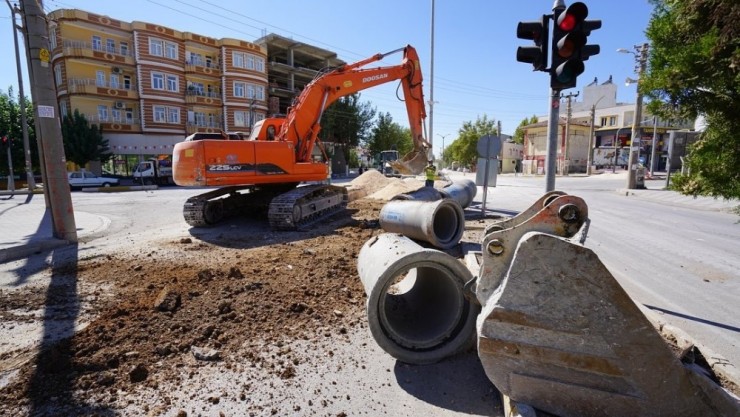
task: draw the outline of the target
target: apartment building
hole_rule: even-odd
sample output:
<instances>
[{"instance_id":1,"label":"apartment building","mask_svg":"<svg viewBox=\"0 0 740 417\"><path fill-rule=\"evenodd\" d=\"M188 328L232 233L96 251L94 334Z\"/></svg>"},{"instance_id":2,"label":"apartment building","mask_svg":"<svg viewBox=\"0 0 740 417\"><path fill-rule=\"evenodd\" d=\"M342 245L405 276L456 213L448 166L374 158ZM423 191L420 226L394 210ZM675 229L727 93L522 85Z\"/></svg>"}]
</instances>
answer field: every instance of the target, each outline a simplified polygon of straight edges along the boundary
<instances>
[{"instance_id":1,"label":"apartment building","mask_svg":"<svg viewBox=\"0 0 740 417\"><path fill-rule=\"evenodd\" d=\"M125 22L77 9L60 9L48 14L52 67L61 117L78 110L91 122L101 126L114 156L107 170L126 175L142 158L171 156L174 145L190 134L198 132L240 131L248 134L254 122L265 118L268 112L267 47L241 40L227 38L219 39L139 21Z\"/></svg>"}]
</instances>

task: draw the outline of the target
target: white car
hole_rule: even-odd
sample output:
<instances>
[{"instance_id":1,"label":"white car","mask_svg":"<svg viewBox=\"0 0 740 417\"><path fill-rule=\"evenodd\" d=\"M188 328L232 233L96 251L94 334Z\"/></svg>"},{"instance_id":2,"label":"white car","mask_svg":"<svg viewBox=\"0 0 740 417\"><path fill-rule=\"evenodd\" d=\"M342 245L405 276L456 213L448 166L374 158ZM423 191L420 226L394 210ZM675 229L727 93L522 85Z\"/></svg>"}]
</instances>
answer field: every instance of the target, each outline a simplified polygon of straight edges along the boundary
<instances>
[{"instance_id":1,"label":"white car","mask_svg":"<svg viewBox=\"0 0 740 417\"><path fill-rule=\"evenodd\" d=\"M71 190L87 187L109 187L120 184L117 178L98 176L91 172L85 171L68 172L68 179Z\"/></svg>"}]
</instances>

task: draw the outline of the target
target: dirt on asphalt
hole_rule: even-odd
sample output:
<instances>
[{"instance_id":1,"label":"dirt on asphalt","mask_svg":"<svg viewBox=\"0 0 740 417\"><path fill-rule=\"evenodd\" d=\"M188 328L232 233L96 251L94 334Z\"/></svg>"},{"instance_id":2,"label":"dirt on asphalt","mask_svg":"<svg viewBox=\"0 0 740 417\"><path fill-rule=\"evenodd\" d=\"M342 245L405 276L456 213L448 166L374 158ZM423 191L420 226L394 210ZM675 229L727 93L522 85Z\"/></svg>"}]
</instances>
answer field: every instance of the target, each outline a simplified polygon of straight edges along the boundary
<instances>
[{"instance_id":1,"label":"dirt on asphalt","mask_svg":"<svg viewBox=\"0 0 740 417\"><path fill-rule=\"evenodd\" d=\"M314 349L324 349L326 341L346 340L349 333L365 326L365 295L355 267L361 245L380 231L377 218L385 200L362 198L350 202L348 209L305 232L273 232L257 221L254 227L203 235L202 239L192 235L141 242L135 249L97 255L52 265L50 287L36 286L1 293L0 321L12 324L9 329L42 320L47 341L39 354L34 346L5 346L0 357L0 415L106 415L115 410L142 410L152 415L188 415L188 411L169 407L177 399L164 394L157 404L129 393L187 384L199 372L198 368L216 365L222 369L257 369L253 382L270 379L291 380ZM362 195L376 193L390 182L373 171L355 181L350 189L362 190ZM268 401L250 406L252 415L270 414L280 408ZM71 337L52 333L50 322L63 327L80 329ZM251 391L247 383L237 395L246 401ZM291 348L300 340L305 349ZM316 406L327 401L316 395ZM403 189L413 189L421 183L411 183ZM218 403L218 395L208 401Z\"/></svg>"}]
</instances>

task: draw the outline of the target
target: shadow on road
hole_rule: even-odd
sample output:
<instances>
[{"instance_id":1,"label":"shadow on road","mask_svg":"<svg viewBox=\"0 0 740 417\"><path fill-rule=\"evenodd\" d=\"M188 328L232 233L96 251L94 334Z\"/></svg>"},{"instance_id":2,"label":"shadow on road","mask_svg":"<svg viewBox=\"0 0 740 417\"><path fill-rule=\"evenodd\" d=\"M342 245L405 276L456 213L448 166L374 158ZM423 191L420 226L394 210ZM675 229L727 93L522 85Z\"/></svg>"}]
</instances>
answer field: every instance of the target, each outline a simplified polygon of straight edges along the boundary
<instances>
[{"instance_id":1,"label":"shadow on road","mask_svg":"<svg viewBox=\"0 0 740 417\"><path fill-rule=\"evenodd\" d=\"M103 406L86 404L74 396L79 369L75 369L73 343L75 331L75 325L80 312L80 300L78 292L77 258L78 248L76 244L61 250L54 251L52 255L52 272L44 304L42 340L26 390L25 395L30 404L30 415L91 415L110 416L114 415L113 411Z\"/></svg>"},{"instance_id":2,"label":"shadow on road","mask_svg":"<svg viewBox=\"0 0 740 417\"><path fill-rule=\"evenodd\" d=\"M736 332L740 332L740 328L726 324L716 322L704 319L698 317L692 316L677 312L650 305L644 304L647 308L667 314L677 317L683 318L689 320L713 326L732 331Z\"/></svg>"},{"instance_id":3,"label":"shadow on road","mask_svg":"<svg viewBox=\"0 0 740 417\"><path fill-rule=\"evenodd\" d=\"M486 376L477 354L474 350L435 364L421 366L396 362L394 372L399 386L411 395L423 401L445 409L468 414L487 416L494 416L503 415L499 392Z\"/></svg>"}]
</instances>

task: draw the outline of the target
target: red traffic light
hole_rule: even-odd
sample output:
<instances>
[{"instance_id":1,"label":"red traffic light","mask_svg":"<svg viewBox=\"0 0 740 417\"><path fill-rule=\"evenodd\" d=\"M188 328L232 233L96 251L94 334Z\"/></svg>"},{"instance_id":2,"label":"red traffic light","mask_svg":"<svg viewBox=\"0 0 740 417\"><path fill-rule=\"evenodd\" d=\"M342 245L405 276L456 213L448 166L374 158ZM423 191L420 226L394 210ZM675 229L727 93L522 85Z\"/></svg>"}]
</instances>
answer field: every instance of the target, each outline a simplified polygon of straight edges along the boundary
<instances>
[{"instance_id":1,"label":"red traffic light","mask_svg":"<svg viewBox=\"0 0 740 417\"><path fill-rule=\"evenodd\" d=\"M557 20L557 25L559 29L568 32L572 31L585 20L588 15L588 8L583 2L576 2L566 8L559 16Z\"/></svg>"}]
</instances>

